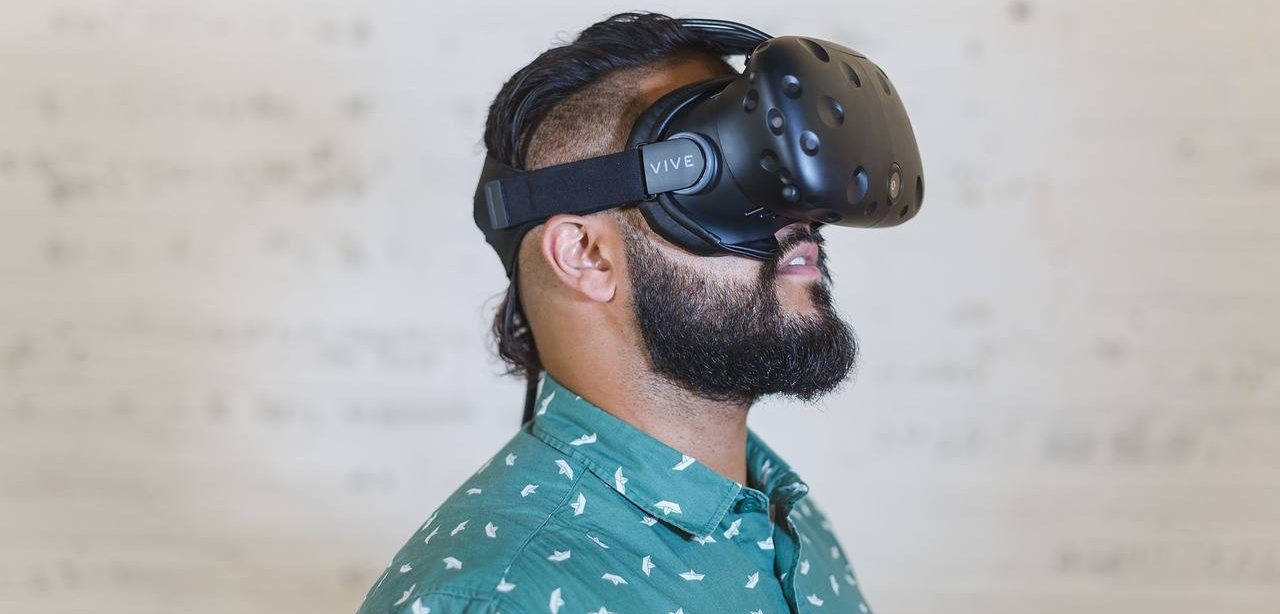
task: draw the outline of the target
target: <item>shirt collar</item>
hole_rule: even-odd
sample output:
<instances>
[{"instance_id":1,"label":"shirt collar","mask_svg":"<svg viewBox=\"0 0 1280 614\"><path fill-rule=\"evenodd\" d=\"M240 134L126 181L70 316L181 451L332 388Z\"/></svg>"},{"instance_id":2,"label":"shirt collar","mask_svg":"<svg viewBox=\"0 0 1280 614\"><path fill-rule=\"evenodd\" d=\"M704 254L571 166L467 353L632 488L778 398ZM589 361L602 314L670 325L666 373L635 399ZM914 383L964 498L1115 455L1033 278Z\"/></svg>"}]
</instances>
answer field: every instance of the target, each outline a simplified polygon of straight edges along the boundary
<instances>
[{"instance_id":1,"label":"shirt collar","mask_svg":"<svg viewBox=\"0 0 1280 614\"><path fill-rule=\"evenodd\" d=\"M792 469L749 428L747 438L748 483L745 487L662 442L586 400L544 372L531 432L550 445L574 458L627 499L650 515L695 536L706 536L714 530L740 494L754 493L759 499L782 498L789 504L804 496L809 488Z\"/></svg>"}]
</instances>

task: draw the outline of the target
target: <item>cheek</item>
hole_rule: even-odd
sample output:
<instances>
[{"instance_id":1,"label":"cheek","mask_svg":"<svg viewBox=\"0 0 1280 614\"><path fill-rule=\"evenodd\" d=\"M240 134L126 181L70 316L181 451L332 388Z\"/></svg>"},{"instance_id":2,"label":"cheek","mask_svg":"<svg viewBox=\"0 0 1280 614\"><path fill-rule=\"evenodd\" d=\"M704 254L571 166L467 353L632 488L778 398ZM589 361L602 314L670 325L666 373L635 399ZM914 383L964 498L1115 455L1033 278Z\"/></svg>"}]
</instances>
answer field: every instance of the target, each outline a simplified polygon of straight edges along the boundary
<instances>
[{"instance_id":1,"label":"cheek","mask_svg":"<svg viewBox=\"0 0 1280 614\"><path fill-rule=\"evenodd\" d=\"M711 280L728 281L737 285L754 284L760 275L763 264L759 261L746 257L729 255L721 256L697 256L671 246L662 245L663 252L666 257L688 271L695 271L701 276Z\"/></svg>"}]
</instances>

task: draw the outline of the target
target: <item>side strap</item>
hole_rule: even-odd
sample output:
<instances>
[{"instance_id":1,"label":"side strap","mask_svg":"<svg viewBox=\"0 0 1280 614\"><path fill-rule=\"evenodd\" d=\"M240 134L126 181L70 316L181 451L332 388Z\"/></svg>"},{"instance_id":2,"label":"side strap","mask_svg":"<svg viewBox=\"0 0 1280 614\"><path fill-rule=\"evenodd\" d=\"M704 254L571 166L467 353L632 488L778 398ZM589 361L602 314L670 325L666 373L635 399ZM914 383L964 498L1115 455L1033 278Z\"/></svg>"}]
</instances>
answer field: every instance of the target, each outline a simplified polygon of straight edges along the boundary
<instances>
[{"instance_id":1,"label":"side strap","mask_svg":"<svg viewBox=\"0 0 1280 614\"><path fill-rule=\"evenodd\" d=\"M494 229L503 229L562 213L586 214L647 198L640 149L628 149L621 152L520 173L486 181L484 189L491 224Z\"/></svg>"}]
</instances>

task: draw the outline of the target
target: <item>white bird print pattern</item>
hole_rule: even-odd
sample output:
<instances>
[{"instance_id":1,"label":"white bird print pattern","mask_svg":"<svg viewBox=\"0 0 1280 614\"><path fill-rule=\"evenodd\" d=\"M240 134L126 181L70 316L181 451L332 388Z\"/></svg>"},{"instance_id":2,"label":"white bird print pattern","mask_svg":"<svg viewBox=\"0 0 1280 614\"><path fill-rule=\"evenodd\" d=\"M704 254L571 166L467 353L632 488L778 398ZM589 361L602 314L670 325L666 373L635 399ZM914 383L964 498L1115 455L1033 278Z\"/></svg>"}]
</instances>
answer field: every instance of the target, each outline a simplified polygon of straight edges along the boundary
<instances>
[{"instance_id":1,"label":"white bird print pattern","mask_svg":"<svg viewBox=\"0 0 1280 614\"><path fill-rule=\"evenodd\" d=\"M589 539L590 539L595 543L602 548L607 549L610 547L599 538L592 535L588 535Z\"/></svg>"},{"instance_id":2,"label":"white bird print pattern","mask_svg":"<svg viewBox=\"0 0 1280 614\"><path fill-rule=\"evenodd\" d=\"M628 480L623 474L623 470L620 465L616 470L614 476L614 481L615 489L621 494L625 494L625 485Z\"/></svg>"},{"instance_id":3,"label":"white bird print pattern","mask_svg":"<svg viewBox=\"0 0 1280 614\"><path fill-rule=\"evenodd\" d=\"M730 539L740 533L740 526L742 522L742 518L736 518L722 534L725 539Z\"/></svg>"},{"instance_id":4,"label":"white bird print pattern","mask_svg":"<svg viewBox=\"0 0 1280 614\"><path fill-rule=\"evenodd\" d=\"M539 410L537 411L537 415L544 415L547 410L549 405L555 396L555 392L554 391L549 395L541 402Z\"/></svg>"},{"instance_id":5,"label":"white bird print pattern","mask_svg":"<svg viewBox=\"0 0 1280 614\"><path fill-rule=\"evenodd\" d=\"M561 590L558 586L550 593L549 608L551 614L558 614L561 607L563 607L565 603L561 595Z\"/></svg>"},{"instance_id":6,"label":"white bird print pattern","mask_svg":"<svg viewBox=\"0 0 1280 614\"><path fill-rule=\"evenodd\" d=\"M537 405L542 415L493 456L424 522L376 580L363 614L425 614L460 611L526 612L545 611L555 614L616 614L611 608L640 612L819 613L823 611L870 614L844 550L839 547L827 519L789 466L748 437L748 480L736 485L692 457L640 434L622 430L613 418L592 419L592 407L552 383ZM774 549L790 560L790 566L774 571ZM471 519L483 530L470 530Z\"/></svg>"},{"instance_id":7,"label":"white bird print pattern","mask_svg":"<svg viewBox=\"0 0 1280 614\"><path fill-rule=\"evenodd\" d=\"M696 459L687 455L682 454L682 457L680 462L673 466L673 469L677 471L684 471L688 467L694 463Z\"/></svg>"},{"instance_id":8,"label":"white bird print pattern","mask_svg":"<svg viewBox=\"0 0 1280 614\"><path fill-rule=\"evenodd\" d=\"M559 474L566 476L571 482L574 478L574 471L565 459L558 459L554 462L559 468Z\"/></svg>"},{"instance_id":9,"label":"white bird print pattern","mask_svg":"<svg viewBox=\"0 0 1280 614\"><path fill-rule=\"evenodd\" d=\"M682 507L677 503L665 500L661 500L653 504L666 515L670 515L671 513L682 514Z\"/></svg>"},{"instance_id":10,"label":"white bird print pattern","mask_svg":"<svg viewBox=\"0 0 1280 614\"><path fill-rule=\"evenodd\" d=\"M700 581L704 579L705 575L690 569L689 571L683 572L678 575L687 581Z\"/></svg>"},{"instance_id":11,"label":"white bird print pattern","mask_svg":"<svg viewBox=\"0 0 1280 614\"><path fill-rule=\"evenodd\" d=\"M408 590L405 590L399 600L398 600L392 605L398 606L402 604L406 601L416 588L416 584L412 584Z\"/></svg>"}]
</instances>

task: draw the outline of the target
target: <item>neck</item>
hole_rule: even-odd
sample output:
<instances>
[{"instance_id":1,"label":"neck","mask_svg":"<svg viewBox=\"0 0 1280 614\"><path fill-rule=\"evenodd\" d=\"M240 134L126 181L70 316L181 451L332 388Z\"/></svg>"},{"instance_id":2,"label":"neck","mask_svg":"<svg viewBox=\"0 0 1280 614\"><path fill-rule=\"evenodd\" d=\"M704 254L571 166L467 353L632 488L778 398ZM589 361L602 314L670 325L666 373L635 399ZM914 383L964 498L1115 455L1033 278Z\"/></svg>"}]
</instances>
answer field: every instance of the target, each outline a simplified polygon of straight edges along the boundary
<instances>
[{"instance_id":1,"label":"neck","mask_svg":"<svg viewBox=\"0 0 1280 614\"><path fill-rule=\"evenodd\" d=\"M549 367L552 376L590 402L676 450L694 458L709 468L742 485L747 484L746 453L747 419L751 401L714 401L695 396L666 379L646 369L633 370L631 377L611 377L594 370L588 373L575 370L553 370Z\"/></svg>"}]
</instances>

